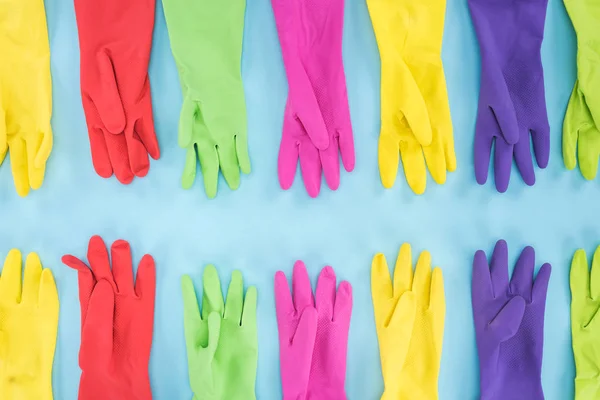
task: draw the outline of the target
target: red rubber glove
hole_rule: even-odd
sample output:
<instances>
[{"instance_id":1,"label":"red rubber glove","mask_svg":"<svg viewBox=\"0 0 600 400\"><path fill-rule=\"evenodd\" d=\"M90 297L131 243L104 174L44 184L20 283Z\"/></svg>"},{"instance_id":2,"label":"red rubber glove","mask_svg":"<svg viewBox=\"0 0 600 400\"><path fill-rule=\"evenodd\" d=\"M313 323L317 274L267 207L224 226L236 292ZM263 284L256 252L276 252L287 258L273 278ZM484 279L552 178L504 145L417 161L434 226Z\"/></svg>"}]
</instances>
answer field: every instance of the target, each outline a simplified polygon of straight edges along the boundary
<instances>
[{"instance_id":1,"label":"red rubber glove","mask_svg":"<svg viewBox=\"0 0 600 400\"><path fill-rule=\"evenodd\" d=\"M66 255L62 258L63 263L78 271L79 288L82 328L79 364L82 371L79 390L79 400L152 400L148 369L152 340L155 293L155 266L153 258L149 255L145 254L139 264L135 285L133 281L131 250L128 241L116 240L111 247L112 271L106 246L100 236L93 236L89 241L88 258L91 268L74 256Z\"/></svg>"},{"instance_id":2,"label":"red rubber glove","mask_svg":"<svg viewBox=\"0 0 600 400\"><path fill-rule=\"evenodd\" d=\"M154 159L159 159L160 153L154 127L149 77L147 73L151 47L155 8L155 0L74 0L79 35L80 53L80 74L82 99L88 127L93 164L98 175L107 178L115 174L120 183L129 184L135 176L144 177L149 169L149 155Z\"/></svg>"}]
</instances>

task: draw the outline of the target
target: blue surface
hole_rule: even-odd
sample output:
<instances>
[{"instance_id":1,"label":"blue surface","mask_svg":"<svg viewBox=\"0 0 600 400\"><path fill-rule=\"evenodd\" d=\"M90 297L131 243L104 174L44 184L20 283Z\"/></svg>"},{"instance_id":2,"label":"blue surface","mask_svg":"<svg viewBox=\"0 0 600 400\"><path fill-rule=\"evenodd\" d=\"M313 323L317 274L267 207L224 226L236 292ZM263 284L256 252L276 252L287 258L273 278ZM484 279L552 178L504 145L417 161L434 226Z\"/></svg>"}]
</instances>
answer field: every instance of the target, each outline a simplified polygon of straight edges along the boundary
<instances>
[{"instance_id":1,"label":"blue surface","mask_svg":"<svg viewBox=\"0 0 600 400\"><path fill-rule=\"evenodd\" d=\"M537 184L530 189L515 172L507 194L497 194L491 181L485 186L476 185L471 161L479 77L479 54L466 2L449 0L443 54L454 127L458 168L441 187L430 179L424 196L413 195L401 174L394 188L385 191L380 183L376 159L379 124L379 57L365 1L346 0L344 55L358 164L352 174L343 173L339 191L324 189L317 200L309 199L299 179L290 191L284 192L278 186L276 162L287 88L270 0L248 0L245 31L243 73L247 103L252 174L243 178L240 189L232 193L221 179L217 199L207 200L200 180L188 192L179 187L185 152L177 146L176 134L181 96L160 2L157 8L150 73L156 126L163 156L152 164L149 175L126 186L98 177L93 170L79 88L79 55L73 1L46 0L52 57L55 145L42 189L21 200L16 196L8 164L0 168L0 256L5 256L11 248L38 252L45 266L54 270L61 301L58 343L54 367L55 399L76 399L80 371L76 360L81 336L76 274L59 262L64 253L85 257L89 237L99 233L108 242L121 238L131 241L136 261L146 252L154 256L157 263L156 320L150 369L154 399L190 399L179 281L181 274L190 273L199 288L203 265L214 262L226 284L233 269L241 269L246 282L259 287L259 364L256 393L259 399L281 399L272 278L277 269L290 271L295 259L304 259L314 280L322 266L329 264L354 287L354 308L351 327L346 387L350 399L380 399L382 383L370 293L370 261L377 251L394 259L401 243L408 240L416 251L427 248L445 275L447 314L440 382L440 400L475 399L478 393L478 368L470 301L471 258L477 249L491 250L497 238L507 238L513 260L524 245L534 245L538 255L538 268L544 260L554 265L547 302L543 380L547 400L572 399L574 371L570 341L568 275L570 259L576 248L583 247L590 253L600 241L600 184L584 181L578 171L566 172L561 155L561 123L575 77L575 36L561 0L550 0L543 51L548 112L552 129L552 150L549 168L537 172Z\"/></svg>"}]
</instances>

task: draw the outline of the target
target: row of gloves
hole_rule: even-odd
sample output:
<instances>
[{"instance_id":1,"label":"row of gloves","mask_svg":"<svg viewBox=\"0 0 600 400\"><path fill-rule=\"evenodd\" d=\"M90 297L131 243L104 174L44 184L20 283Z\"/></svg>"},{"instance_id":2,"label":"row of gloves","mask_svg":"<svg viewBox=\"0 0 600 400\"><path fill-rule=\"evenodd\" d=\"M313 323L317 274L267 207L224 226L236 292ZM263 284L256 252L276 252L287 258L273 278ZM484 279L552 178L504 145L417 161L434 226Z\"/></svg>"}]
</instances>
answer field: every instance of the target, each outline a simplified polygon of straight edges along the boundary
<instances>
[{"instance_id":1,"label":"row of gloves","mask_svg":"<svg viewBox=\"0 0 600 400\"><path fill-rule=\"evenodd\" d=\"M441 53L446 1L438 0L426 5L405 1L366 0L381 56L381 129L379 141L379 167L382 184L388 188L394 184L401 159L408 184L416 194L425 192L427 168L436 183L445 183L446 173L456 170L453 133ZM199 161L208 198L216 196L219 170L232 190L240 185L240 172L249 174L246 110L241 71L245 0L237 0L225 6L210 1L162 0L167 26L184 98L179 123L178 143L187 151L181 185L185 188L193 186ZM136 0L132 5L113 0L100 4L89 0L75 0L81 59L81 90L94 168L101 177L115 176L123 184L148 174L150 158L159 159L160 152L154 128L148 71L155 11L155 0ZM322 176L333 191L340 185L340 157L346 171L354 170L355 153L342 55L344 0L336 0L327 3L271 0L289 87L283 122L283 132L277 169L282 189L290 188L299 162L306 190L313 198L319 194ZM498 5L480 0L468 0L481 52L481 82L475 138L475 172L478 183L486 183L493 145L496 187L501 193L508 188L513 158L526 184L536 183L530 141L539 168L548 166L550 133L546 108L541 52L547 0L519 1ZM10 59L0 67L0 162L9 150L17 192L22 195L40 187L52 145L50 57L43 0L9 0L0 5L0 44ZM600 118L599 37L594 0L564 0L578 37L577 78L564 122L563 155L568 170L579 164L583 175L590 180L596 176L600 151L597 125Z\"/></svg>"},{"instance_id":2,"label":"row of gloves","mask_svg":"<svg viewBox=\"0 0 600 400\"><path fill-rule=\"evenodd\" d=\"M79 391L79 399L152 399L148 368L152 342L156 272L153 258L147 254L140 260L134 284L131 251L128 243L122 240L114 242L109 253L102 239L96 235L90 239L87 263L71 255L63 256L63 262L78 272L82 324L79 363L82 370ZM530 246L523 250L509 279L507 242L499 240L489 261L483 250L474 255L472 282L472 303L480 369L481 398L488 400L524 399L540 400L544 398L541 380L545 304L551 266L544 263L534 280L535 254ZM384 255L376 254L371 265L371 289L384 385L383 399L436 399L445 321L445 299L443 277L440 268L431 268L431 255L426 251L421 253L414 269L410 245L402 244L392 275ZM300 260L294 265L291 290L286 275L280 271L276 273L274 286L279 337L281 384L284 399L345 399L346 355L352 308L352 286L344 280L338 287L334 269L326 266L320 273L314 295L305 265ZM234 271L224 300L217 270L209 265L204 269L201 309L190 276L182 276L184 328L191 388L196 399L254 399L258 351L257 318L257 289L251 286L245 292L241 272ZM59 305L56 287L51 271L42 267L38 256L33 253L27 257L23 280L19 250L12 250L7 257L0 278L0 382L0 396L4 399L52 399L52 367L57 333ZM593 400L600 396L595 377L598 361L594 356L599 348L597 315L600 307L600 250L598 246L590 272L585 252L579 249L572 258L571 275L573 347L577 371L576 400Z\"/></svg>"}]
</instances>

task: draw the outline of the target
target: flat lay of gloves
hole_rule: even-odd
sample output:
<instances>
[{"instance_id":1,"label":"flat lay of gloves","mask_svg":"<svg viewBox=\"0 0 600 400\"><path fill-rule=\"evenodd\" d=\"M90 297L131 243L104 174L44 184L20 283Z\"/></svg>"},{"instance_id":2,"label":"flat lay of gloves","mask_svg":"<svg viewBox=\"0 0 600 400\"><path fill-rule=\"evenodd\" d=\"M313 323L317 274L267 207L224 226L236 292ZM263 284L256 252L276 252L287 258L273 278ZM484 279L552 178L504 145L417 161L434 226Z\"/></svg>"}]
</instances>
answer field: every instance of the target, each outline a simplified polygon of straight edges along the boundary
<instances>
[{"instance_id":1,"label":"flat lay of gloves","mask_svg":"<svg viewBox=\"0 0 600 400\"><path fill-rule=\"evenodd\" d=\"M148 369L153 338L156 278L155 260L146 253L134 268L129 242L117 240L108 249L101 237L95 236L89 240L86 262L72 255L64 255L62 262L77 271L81 314L81 343L79 351L80 381L78 399L83 400L151 400L152 394ZM489 259L481 249L475 253L472 266L472 308L479 363L481 400L544 400L541 378L546 297L551 273L551 264L544 263L537 272L534 248L524 247L510 276L508 243L498 240ZM438 382L444 337L446 306L443 275L440 268L433 267L430 252L422 251L414 266L411 246L405 242L400 249L392 272L383 253L375 255L371 265L371 292L383 382L382 400L438 400ZM339 400L348 398L345 388L348 341L353 303L353 289L348 281L337 282L336 273L330 266L322 268L314 292L308 270L301 260L293 266L291 286L284 272L278 271L274 278L275 312L279 337L280 376L283 399ZM226 295L222 293L219 275L214 265L207 265L202 273L201 298L199 303L192 277L185 274L181 279L183 302L183 338L186 346L191 397L196 400L229 400L256 399L255 387L258 360L257 289L251 285L245 289L241 271L233 270ZM52 399L52 368L58 328L59 305L57 288L51 271L43 267L37 253L28 254L24 264L20 252L14 248L8 253L0 274L0 398L9 400ZM600 395L597 377L599 340L597 317L600 306L600 245L595 251L590 268L584 249L577 250L572 258L570 279L572 344L576 369L575 400L594 400Z\"/></svg>"}]
</instances>

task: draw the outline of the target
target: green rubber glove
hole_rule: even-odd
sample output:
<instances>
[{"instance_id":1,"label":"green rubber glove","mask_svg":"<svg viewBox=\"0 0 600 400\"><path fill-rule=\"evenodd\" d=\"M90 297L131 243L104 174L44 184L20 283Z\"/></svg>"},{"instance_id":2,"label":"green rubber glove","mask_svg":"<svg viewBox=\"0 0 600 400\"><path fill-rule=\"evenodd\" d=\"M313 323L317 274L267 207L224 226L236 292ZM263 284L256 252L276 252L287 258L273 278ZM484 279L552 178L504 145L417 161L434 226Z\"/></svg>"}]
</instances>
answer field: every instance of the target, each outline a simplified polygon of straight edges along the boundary
<instances>
[{"instance_id":1,"label":"green rubber glove","mask_svg":"<svg viewBox=\"0 0 600 400\"><path fill-rule=\"evenodd\" d=\"M600 245L594 253L591 274L589 270L585 251L581 249L576 251L572 261L570 277L570 283L572 299L571 308L572 343L576 367L575 390L575 400L595 400L600 398L600 386L598 382L597 372L600 368L600 316L598 312L600 308Z\"/></svg>"},{"instance_id":2,"label":"green rubber glove","mask_svg":"<svg viewBox=\"0 0 600 400\"><path fill-rule=\"evenodd\" d=\"M594 179L597 173L598 161L600 154L600 140L598 136L598 128L600 124L600 29L600 15L597 0L563 0L577 34L578 51L577 56L577 72L578 80L575 85L568 107L563 126L563 156L566 168L570 170L575 168L578 159L582 175L589 180Z\"/></svg>"},{"instance_id":3,"label":"green rubber glove","mask_svg":"<svg viewBox=\"0 0 600 400\"><path fill-rule=\"evenodd\" d=\"M203 289L202 312L200 313L191 277L185 275L182 279L182 288L184 304L184 322L189 371L190 384L196 400L255 400L255 386L258 352L258 342L256 316L257 292L255 287L249 287L244 300L242 275L239 271L233 271L225 305L223 299L219 277L214 266L208 264L203 273Z\"/></svg>"},{"instance_id":4,"label":"green rubber glove","mask_svg":"<svg viewBox=\"0 0 600 400\"><path fill-rule=\"evenodd\" d=\"M241 73L241 63L245 5L245 0L236 0L224 2L215 0L162 0L172 50L177 66L184 99L180 115L178 139L179 146L186 149L186 157L181 186L187 189L194 184L198 159L203 175L206 194L210 198L214 198L217 192L219 168L231 189L238 189L240 182L240 170L246 174L250 173L250 162L248 154L246 108Z\"/></svg>"}]
</instances>

